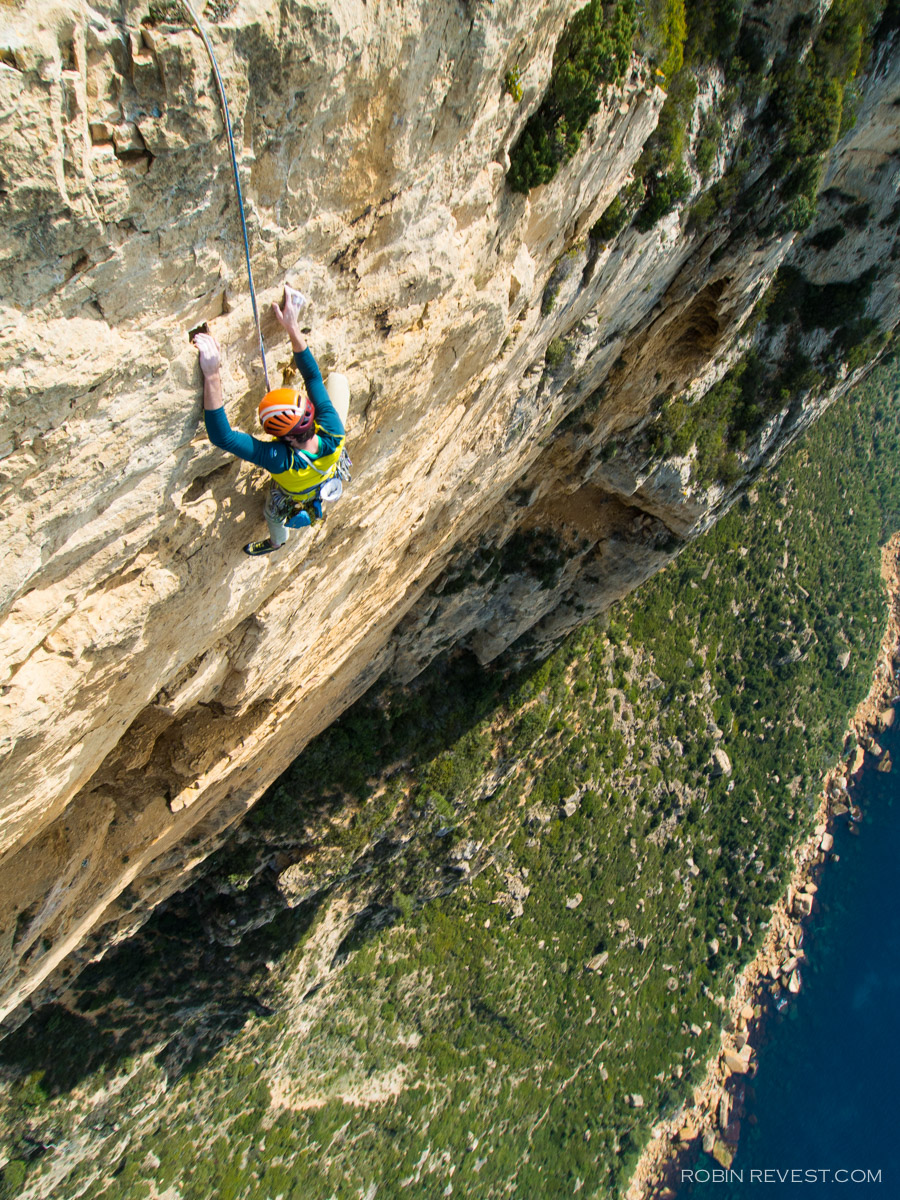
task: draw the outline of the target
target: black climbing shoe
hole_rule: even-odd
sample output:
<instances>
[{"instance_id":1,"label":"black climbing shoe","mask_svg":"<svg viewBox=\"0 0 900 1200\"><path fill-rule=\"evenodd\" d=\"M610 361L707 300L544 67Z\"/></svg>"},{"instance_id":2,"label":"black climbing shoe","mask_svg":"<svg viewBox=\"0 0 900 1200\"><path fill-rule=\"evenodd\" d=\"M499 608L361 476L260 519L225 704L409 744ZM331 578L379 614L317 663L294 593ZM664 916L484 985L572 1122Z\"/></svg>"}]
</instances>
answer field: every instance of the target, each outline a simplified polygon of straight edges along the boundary
<instances>
[{"instance_id":1,"label":"black climbing shoe","mask_svg":"<svg viewBox=\"0 0 900 1200\"><path fill-rule=\"evenodd\" d=\"M278 550L280 547L273 545L269 539L249 543L242 548L247 555L256 556L267 554Z\"/></svg>"}]
</instances>

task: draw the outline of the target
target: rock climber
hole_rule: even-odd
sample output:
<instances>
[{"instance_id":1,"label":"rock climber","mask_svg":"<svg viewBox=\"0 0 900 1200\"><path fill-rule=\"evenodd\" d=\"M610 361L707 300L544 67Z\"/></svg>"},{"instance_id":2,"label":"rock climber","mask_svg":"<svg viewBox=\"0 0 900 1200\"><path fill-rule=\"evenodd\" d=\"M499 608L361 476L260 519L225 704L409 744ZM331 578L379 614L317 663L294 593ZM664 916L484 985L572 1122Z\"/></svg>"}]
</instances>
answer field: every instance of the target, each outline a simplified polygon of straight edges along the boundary
<instances>
[{"instance_id":1,"label":"rock climber","mask_svg":"<svg viewBox=\"0 0 900 1200\"><path fill-rule=\"evenodd\" d=\"M272 312L287 334L308 395L304 397L290 388L278 388L268 392L259 405L259 418L265 432L275 437L275 441L264 441L231 429L225 411L220 375L221 351L213 335L199 332L194 337L204 381L204 420L209 439L217 447L269 471L273 480L264 511L270 537L244 545L245 554L256 556L275 552L287 542L288 529L309 526L322 516L320 491L337 474L345 439L345 426L327 391L318 366L299 324L299 317L307 302L300 292L285 285L282 305L272 304Z\"/></svg>"}]
</instances>

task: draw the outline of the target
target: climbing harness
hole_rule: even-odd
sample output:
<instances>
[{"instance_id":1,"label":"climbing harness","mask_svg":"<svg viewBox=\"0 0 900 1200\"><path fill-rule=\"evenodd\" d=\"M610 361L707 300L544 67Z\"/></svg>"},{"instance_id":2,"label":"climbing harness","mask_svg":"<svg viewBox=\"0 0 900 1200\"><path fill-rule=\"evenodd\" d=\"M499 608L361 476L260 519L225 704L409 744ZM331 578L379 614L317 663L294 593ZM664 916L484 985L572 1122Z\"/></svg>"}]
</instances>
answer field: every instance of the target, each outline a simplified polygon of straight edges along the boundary
<instances>
[{"instance_id":1,"label":"climbing harness","mask_svg":"<svg viewBox=\"0 0 900 1200\"><path fill-rule=\"evenodd\" d=\"M325 471L321 469L301 451L294 450L293 455L309 464L301 470L293 469L273 478L274 489L269 502L276 514L282 518L286 527L296 529L313 526L324 520L326 515L323 502L336 502L343 494L343 482L350 482L352 463L343 444L337 451L317 461L326 464ZM301 492L296 485L307 485ZM289 490L285 484L295 485Z\"/></svg>"},{"instance_id":2,"label":"climbing harness","mask_svg":"<svg viewBox=\"0 0 900 1200\"><path fill-rule=\"evenodd\" d=\"M202 39L213 69L224 123L229 144L230 154L242 230L250 295L267 393L271 390L253 280L248 237L242 192L239 176L233 134L224 86L212 46L189 0L182 0L196 30Z\"/></svg>"}]
</instances>

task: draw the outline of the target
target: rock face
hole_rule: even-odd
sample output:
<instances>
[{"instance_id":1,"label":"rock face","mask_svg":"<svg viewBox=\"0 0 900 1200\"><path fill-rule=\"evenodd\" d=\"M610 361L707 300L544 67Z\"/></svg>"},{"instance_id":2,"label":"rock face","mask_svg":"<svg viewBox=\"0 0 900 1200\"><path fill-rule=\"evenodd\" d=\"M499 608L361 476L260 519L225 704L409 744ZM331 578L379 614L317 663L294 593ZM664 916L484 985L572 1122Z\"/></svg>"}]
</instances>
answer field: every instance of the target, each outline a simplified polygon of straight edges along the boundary
<instances>
[{"instance_id":1,"label":"rock face","mask_svg":"<svg viewBox=\"0 0 900 1200\"><path fill-rule=\"evenodd\" d=\"M726 484L691 481L691 457L652 454L643 435L666 393L701 397L751 336L748 317L787 257L821 287L876 268L865 316L886 331L896 319L895 231L898 57L889 43L866 78L856 123L831 154L821 215L803 236L721 215L698 230L672 212L646 233L632 227L607 244L587 235L627 179L666 98L637 57L620 87L609 87L576 153L551 183L519 196L505 183L509 150L546 87L558 35L578 5L560 0L513 5L306 6L242 0L211 29L231 104L262 311L287 277L313 297L311 342L323 368L340 367L352 384L349 435L356 479L323 527L297 536L276 559L247 560L239 547L260 529L265 479L210 446L203 433L192 331L205 322L226 350L225 397L233 426L250 430L261 385L230 172L210 69L197 35L183 25L147 24L145 4L43 0L4 7L0 42L2 255L0 349L6 386L0 430L5 558L1 602L3 757L0 824L0 1014L42 995L72 956L100 953L172 892L315 734L387 670L408 679L448 646L464 646L486 663L516 641L527 656L539 654L661 568L684 542L710 526L763 461L777 455L864 367L860 361L799 396L743 448L739 476ZM814 240L846 202L868 205L869 223L825 250ZM291 379L291 359L264 315L273 383ZM525 94L517 103L502 84L517 63ZM711 68L701 100L722 84ZM295 880L298 897L317 874Z\"/></svg>"}]
</instances>

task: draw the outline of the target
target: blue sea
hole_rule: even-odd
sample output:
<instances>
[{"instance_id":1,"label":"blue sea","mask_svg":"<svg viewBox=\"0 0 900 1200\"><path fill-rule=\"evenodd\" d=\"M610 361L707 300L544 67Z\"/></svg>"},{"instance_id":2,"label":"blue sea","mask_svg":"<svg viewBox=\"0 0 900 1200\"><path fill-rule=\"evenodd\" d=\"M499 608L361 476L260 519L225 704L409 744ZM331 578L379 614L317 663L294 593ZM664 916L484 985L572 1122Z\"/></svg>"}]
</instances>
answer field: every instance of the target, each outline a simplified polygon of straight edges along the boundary
<instances>
[{"instance_id":1,"label":"blue sea","mask_svg":"<svg viewBox=\"0 0 900 1200\"><path fill-rule=\"evenodd\" d=\"M720 1165L704 1155L694 1167L694 1182L684 1181L678 1189L678 1200L726 1200L783 1195L900 1198L900 891L900 734L896 727L877 737L895 763L892 773L878 773L869 761L851 796L864 810L858 835L849 834L846 816L836 821L834 849L841 861L826 865L818 893L820 909L809 924L804 943L808 961L802 968L803 988L783 1013L769 1015L745 1107L740 1144L727 1180Z\"/></svg>"}]
</instances>

